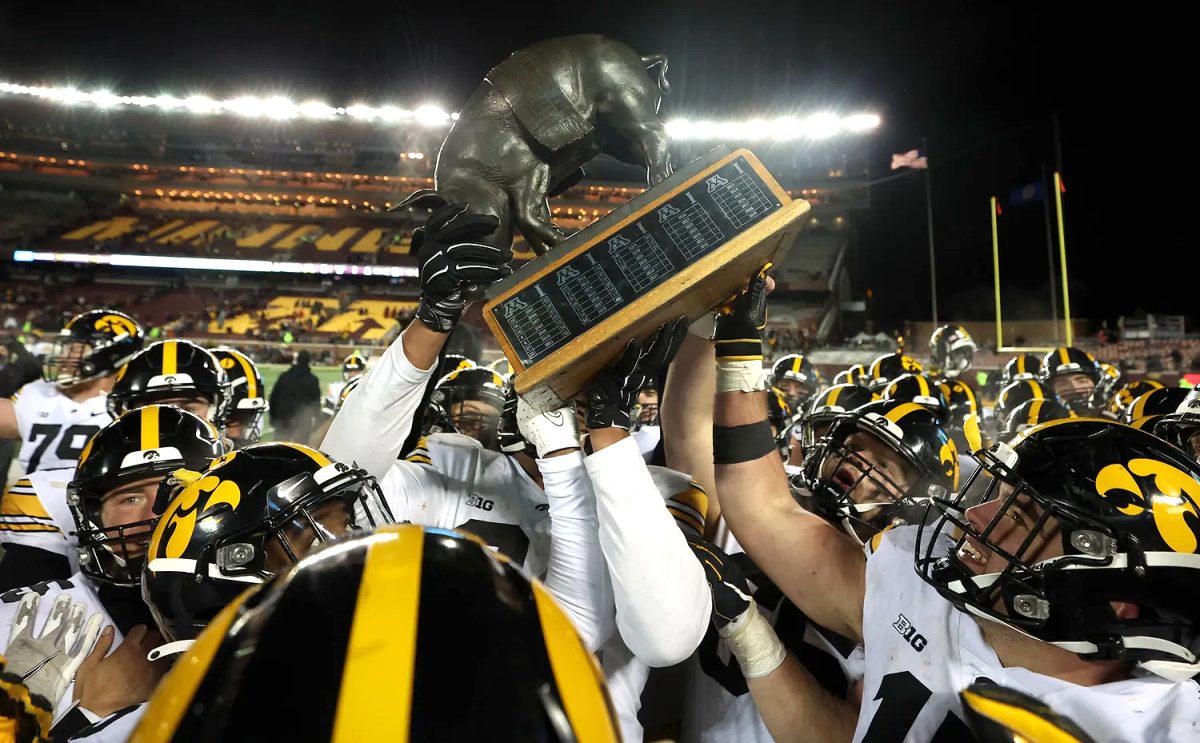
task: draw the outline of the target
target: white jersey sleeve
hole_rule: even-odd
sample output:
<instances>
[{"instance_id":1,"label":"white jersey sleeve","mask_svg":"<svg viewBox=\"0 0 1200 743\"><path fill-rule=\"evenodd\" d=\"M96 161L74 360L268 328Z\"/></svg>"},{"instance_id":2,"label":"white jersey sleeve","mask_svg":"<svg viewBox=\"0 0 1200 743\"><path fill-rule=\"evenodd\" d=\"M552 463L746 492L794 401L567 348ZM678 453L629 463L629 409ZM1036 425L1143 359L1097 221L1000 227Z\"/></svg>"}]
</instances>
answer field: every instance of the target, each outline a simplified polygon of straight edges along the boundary
<instances>
[{"instance_id":1,"label":"white jersey sleeve","mask_svg":"<svg viewBox=\"0 0 1200 743\"><path fill-rule=\"evenodd\" d=\"M69 566L68 575L78 570L76 539L69 534L76 528L66 501L66 487L74 473L73 469L41 470L19 480L7 488L0 500L0 543L10 549L15 546L28 547L65 558ZM28 580L18 576L11 576L6 573L2 584L9 586L16 584L26 585L45 579L46 575L30 576Z\"/></svg>"},{"instance_id":2,"label":"white jersey sleeve","mask_svg":"<svg viewBox=\"0 0 1200 743\"><path fill-rule=\"evenodd\" d=\"M331 457L346 464L355 463L377 478L382 479L399 456L414 423L414 419L427 383L436 366L426 370L417 369L404 355L402 335L366 373L353 394L349 396L332 422L320 448Z\"/></svg>"},{"instance_id":3,"label":"white jersey sleeve","mask_svg":"<svg viewBox=\"0 0 1200 743\"><path fill-rule=\"evenodd\" d=\"M615 629L613 594L604 557L599 543L595 499L582 454L578 451L556 457L537 460L549 506L551 543L545 585L571 618L589 650L594 652L609 639Z\"/></svg>"},{"instance_id":4,"label":"white jersey sleeve","mask_svg":"<svg viewBox=\"0 0 1200 743\"><path fill-rule=\"evenodd\" d=\"M21 445L18 457L19 476L41 469L73 468L87 443L101 428L111 422L106 406L107 394L101 393L82 401L75 401L61 393L55 384L43 381L34 381L25 385L12 399Z\"/></svg>"},{"instance_id":5,"label":"white jersey sleeve","mask_svg":"<svg viewBox=\"0 0 1200 743\"><path fill-rule=\"evenodd\" d=\"M985 639L975 618L950 604L912 569L917 527L901 527L887 531L873 543L867 566L863 627L866 655L862 703L854 741L898 741L969 740L971 736L964 722L959 693L981 677L1033 696L1074 721L1098 743L1125 741L1175 741L1195 739L1200 712L1200 686L1195 681L1173 682L1158 677L1144 676L1093 686L1081 686L1017 666L1005 667Z\"/></svg>"},{"instance_id":6,"label":"white jersey sleeve","mask_svg":"<svg viewBox=\"0 0 1200 743\"><path fill-rule=\"evenodd\" d=\"M123 635L108 615L96 594L82 575L76 573L68 579L49 581L0 593L0 656L6 651L11 628L17 607L23 596L33 591L41 595L34 627L34 631L40 631L48 618L55 599L62 593L69 594L73 600L84 603L88 608L89 615L99 611L104 617L103 626L112 626L114 631L113 651L123 640ZM98 741L123 741L128 739L140 717L144 705L139 705L136 709L119 717L100 722L94 735L74 739ZM53 711L56 723L74 707L74 684L70 683Z\"/></svg>"},{"instance_id":7,"label":"white jersey sleeve","mask_svg":"<svg viewBox=\"0 0 1200 743\"><path fill-rule=\"evenodd\" d=\"M617 627L623 640L636 657L650 666L659 667L677 664L691 655L704 635L710 619L711 595L701 566L669 512L634 440L627 438L588 457L585 462L596 493L600 540L613 586Z\"/></svg>"}]
</instances>

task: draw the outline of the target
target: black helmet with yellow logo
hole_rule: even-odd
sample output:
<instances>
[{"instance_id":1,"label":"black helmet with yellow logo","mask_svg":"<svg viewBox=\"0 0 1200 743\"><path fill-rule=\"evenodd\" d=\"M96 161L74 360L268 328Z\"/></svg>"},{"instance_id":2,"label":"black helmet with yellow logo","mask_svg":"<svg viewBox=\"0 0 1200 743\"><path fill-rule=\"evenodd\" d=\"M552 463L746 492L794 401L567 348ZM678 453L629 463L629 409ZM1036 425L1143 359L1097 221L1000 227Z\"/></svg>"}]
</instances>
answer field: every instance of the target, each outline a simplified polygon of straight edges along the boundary
<instances>
[{"instance_id":1,"label":"black helmet with yellow logo","mask_svg":"<svg viewBox=\"0 0 1200 743\"><path fill-rule=\"evenodd\" d=\"M1091 386L1083 386L1057 392L1059 399L1069 408L1081 415L1093 415L1092 401L1095 389L1101 380L1100 365L1090 353L1075 347L1059 347L1043 355L1040 377L1050 391L1055 391L1055 380L1081 375L1091 382Z\"/></svg>"},{"instance_id":2,"label":"black helmet with yellow logo","mask_svg":"<svg viewBox=\"0 0 1200 743\"><path fill-rule=\"evenodd\" d=\"M1200 662L1194 652L1200 637L1200 465L1163 440L1129 426L1107 420L1082 418L1049 422L1025 432L1011 445L1000 443L976 455L982 466L955 497L936 497L918 539L917 572L959 609L997 622L1088 659L1124 660L1164 677L1181 680L1200 672ZM966 504L981 504L978 519L963 514ZM1114 604L1133 604L1135 612L1115 611Z\"/></svg>"},{"instance_id":3,"label":"black helmet with yellow logo","mask_svg":"<svg viewBox=\"0 0 1200 743\"><path fill-rule=\"evenodd\" d=\"M249 584L259 583L299 560L315 542L327 542L353 528L368 528L393 521L375 479L362 470L332 461L316 449L293 443L264 443L246 447L218 458L201 472L180 470L172 475L174 491L151 537L142 588L144 598L164 636L172 642L193 639L216 613Z\"/></svg>"},{"instance_id":4,"label":"black helmet with yellow logo","mask_svg":"<svg viewBox=\"0 0 1200 743\"><path fill-rule=\"evenodd\" d=\"M367 369L367 361L365 356L356 351L349 355L343 360L342 371L343 381L347 382L365 373Z\"/></svg>"},{"instance_id":5,"label":"black helmet with yellow logo","mask_svg":"<svg viewBox=\"0 0 1200 743\"><path fill-rule=\"evenodd\" d=\"M797 422L792 437L799 441L806 451L817 444L837 416L878 400L877 396L865 387L852 384L836 384L822 391L811 400L807 411Z\"/></svg>"},{"instance_id":6,"label":"black helmet with yellow logo","mask_svg":"<svg viewBox=\"0 0 1200 743\"><path fill-rule=\"evenodd\" d=\"M141 568L155 518L131 523L105 525L101 517L106 497L126 486L148 479L160 479L179 468L198 469L229 450L227 444L212 424L186 411L174 407L151 405L124 415L95 434L82 451L72 479L67 488L67 499L76 527L81 572L97 581L135 587L141 576ZM131 492L128 497L145 497Z\"/></svg>"},{"instance_id":7,"label":"black helmet with yellow logo","mask_svg":"<svg viewBox=\"0 0 1200 743\"><path fill-rule=\"evenodd\" d=\"M1125 408L1122 414L1122 422L1142 428L1152 419L1155 424L1161 416L1175 412L1181 403L1185 400L1189 393L1189 389L1178 387L1160 387L1142 393L1129 405Z\"/></svg>"},{"instance_id":8,"label":"black helmet with yellow logo","mask_svg":"<svg viewBox=\"0 0 1200 743\"><path fill-rule=\"evenodd\" d=\"M1200 450L1194 442L1197 433L1200 429L1200 388L1192 388L1174 411L1163 415L1155 424L1153 432L1182 450L1200 459Z\"/></svg>"},{"instance_id":9,"label":"black helmet with yellow logo","mask_svg":"<svg viewBox=\"0 0 1200 743\"><path fill-rule=\"evenodd\" d=\"M918 373L923 371L923 367L920 362L900 351L882 355L876 358L869 367L867 385L871 390L882 394L887 385L894 379L906 373Z\"/></svg>"},{"instance_id":10,"label":"black helmet with yellow logo","mask_svg":"<svg viewBox=\"0 0 1200 743\"><path fill-rule=\"evenodd\" d=\"M783 392L788 400L789 407L798 410L814 395L824 387L824 381L815 365L804 354L788 354L778 359L772 366L772 385Z\"/></svg>"},{"instance_id":11,"label":"black helmet with yellow logo","mask_svg":"<svg viewBox=\"0 0 1200 743\"><path fill-rule=\"evenodd\" d=\"M220 423L236 446L243 446L257 442L261 436L263 416L269 411L269 404L263 379L255 362L248 356L233 348L218 347L210 350L225 374L228 385L228 398L223 417Z\"/></svg>"},{"instance_id":12,"label":"black helmet with yellow logo","mask_svg":"<svg viewBox=\"0 0 1200 743\"><path fill-rule=\"evenodd\" d=\"M477 438L486 448L495 449L499 418L504 406L505 392L505 380L498 374L487 368L472 366L459 368L448 373L438 381L431 395L426 423L428 432L458 432ZM480 403L479 407L467 403Z\"/></svg>"},{"instance_id":13,"label":"black helmet with yellow logo","mask_svg":"<svg viewBox=\"0 0 1200 743\"><path fill-rule=\"evenodd\" d=\"M1146 393L1158 389L1162 389L1165 385L1155 380L1144 379L1140 380L1131 380L1117 388L1109 401L1106 412L1109 417L1122 422L1128 422L1128 416L1129 410L1137 399Z\"/></svg>"},{"instance_id":14,"label":"black helmet with yellow logo","mask_svg":"<svg viewBox=\"0 0 1200 743\"><path fill-rule=\"evenodd\" d=\"M206 412L201 416L216 423L222 420L228 399L228 384L225 372L215 357L207 350L187 340L167 340L155 343L143 349L121 368L107 399L108 412L115 417L147 404L190 398L206 401L205 410L193 409L192 412Z\"/></svg>"},{"instance_id":15,"label":"black helmet with yellow logo","mask_svg":"<svg viewBox=\"0 0 1200 743\"><path fill-rule=\"evenodd\" d=\"M960 326L944 325L934 330L930 339L930 351L933 364L948 377L953 378L965 371L971 366L977 345L966 330Z\"/></svg>"},{"instance_id":16,"label":"black helmet with yellow logo","mask_svg":"<svg viewBox=\"0 0 1200 743\"><path fill-rule=\"evenodd\" d=\"M107 309L98 309L81 313L70 320L52 342L52 347L43 364L43 378L63 388L113 374L143 347L144 333L139 323L126 313Z\"/></svg>"},{"instance_id":17,"label":"black helmet with yellow logo","mask_svg":"<svg viewBox=\"0 0 1200 743\"><path fill-rule=\"evenodd\" d=\"M211 622L152 696L131 739L148 743L227 740L462 741L488 740L596 743L616 743L620 737L601 671L566 615L542 584L474 537L448 530L396 524L322 548L270 582L234 598ZM297 683L306 680L302 696L297 698ZM286 710L285 714L263 714L269 709Z\"/></svg>"},{"instance_id":18,"label":"black helmet with yellow logo","mask_svg":"<svg viewBox=\"0 0 1200 743\"><path fill-rule=\"evenodd\" d=\"M958 487L959 467L957 448L936 416L922 405L902 400L883 400L869 403L835 418L825 439L806 453L803 468L804 484L813 496L814 511L863 542L881 530L903 523L916 523L931 497L946 497ZM895 456L880 457L881 452L862 440L862 436L869 437Z\"/></svg>"},{"instance_id":19,"label":"black helmet with yellow logo","mask_svg":"<svg viewBox=\"0 0 1200 743\"><path fill-rule=\"evenodd\" d=\"M1095 743L1094 739L1069 718L1056 712L1049 706L1037 698L1023 692L997 684L986 677L980 678L958 694L975 743Z\"/></svg>"},{"instance_id":20,"label":"black helmet with yellow logo","mask_svg":"<svg viewBox=\"0 0 1200 743\"><path fill-rule=\"evenodd\" d=\"M1099 379L1093 392L1090 404L1092 410L1101 411L1107 408L1121 383L1122 373L1117 366L1100 360L1098 364L1100 370Z\"/></svg>"},{"instance_id":21,"label":"black helmet with yellow logo","mask_svg":"<svg viewBox=\"0 0 1200 743\"><path fill-rule=\"evenodd\" d=\"M949 421L947 425L948 431L960 452L972 452L986 445L980 422L980 412L977 395L969 383L959 377L942 381L938 385L949 407Z\"/></svg>"}]
</instances>

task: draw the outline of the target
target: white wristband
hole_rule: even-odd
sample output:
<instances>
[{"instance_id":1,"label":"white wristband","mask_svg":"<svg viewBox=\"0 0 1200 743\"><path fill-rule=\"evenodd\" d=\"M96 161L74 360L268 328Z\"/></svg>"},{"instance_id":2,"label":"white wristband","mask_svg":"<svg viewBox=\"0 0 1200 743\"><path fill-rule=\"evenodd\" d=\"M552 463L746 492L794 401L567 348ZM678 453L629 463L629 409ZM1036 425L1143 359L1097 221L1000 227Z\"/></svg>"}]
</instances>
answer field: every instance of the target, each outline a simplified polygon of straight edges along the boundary
<instances>
[{"instance_id":1,"label":"white wristband","mask_svg":"<svg viewBox=\"0 0 1200 743\"><path fill-rule=\"evenodd\" d=\"M756 603L751 600L748 610L724 627L718 629L718 633L727 643L731 651L738 661L744 677L748 679L762 677L771 673L781 665L786 658L787 652L767 620L758 612Z\"/></svg>"},{"instance_id":2,"label":"white wristband","mask_svg":"<svg viewBox=\"0 0 1200 743\"><path fill-rule=\"evenodd\" d=\"M766 389L766 372L760 359L740 361L717 361L716 393L761 391Z\"/></svg>"}]
</instances>

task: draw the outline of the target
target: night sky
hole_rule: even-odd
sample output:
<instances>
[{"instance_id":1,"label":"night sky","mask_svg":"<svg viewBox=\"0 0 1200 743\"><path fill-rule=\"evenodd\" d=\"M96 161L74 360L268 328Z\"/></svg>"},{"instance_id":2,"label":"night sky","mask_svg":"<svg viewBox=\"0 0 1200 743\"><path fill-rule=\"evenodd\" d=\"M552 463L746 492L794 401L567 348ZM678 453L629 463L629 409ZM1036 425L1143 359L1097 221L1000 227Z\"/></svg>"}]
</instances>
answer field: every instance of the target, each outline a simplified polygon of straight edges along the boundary
<instances>
[{"instance_id":1,"label":"night sky","mask_svg":"<svg viewBox=\"0 0 1200 743\"><path fill-rule=\"evenodd\" d=\"M572 3L498 3L488 11L464 3L384 4L273 2L160 3L133 10L100 3L10 3L0 9L0 78L27 83L73 83L133 94L202 90L218 98L254 91L285 91L295 99L318 97L338 106L351 101L414 103L436 101L455 110L489 68L517 47L554 35L593 31L622 38L643 53L668 53L673 94L664 102L664 114L721 119L834 109L879 111L885 123L870 139L873 178L887 177L890 155L929 141L942 319L991 319L989 194L1003 197L1054 165L1051 115L1060 117L1073 314L1100 319L1138 311L1197 314L1191 278L1200 261L1190 229L1191 122L1180 110L1188 104L1195 33L1179 19L1134 16L1155 6L1118 6L1115 11L1064 3L705 2L673 0L666 2ZM906 177L876 185L870 212L857 216L856 290L873 287L878 317L929 317L928 251L922 178ZM1046 244L1041 206L1011 207L1001 216L1006 318L1048 317Z\"/></svg>"}]
</instances>

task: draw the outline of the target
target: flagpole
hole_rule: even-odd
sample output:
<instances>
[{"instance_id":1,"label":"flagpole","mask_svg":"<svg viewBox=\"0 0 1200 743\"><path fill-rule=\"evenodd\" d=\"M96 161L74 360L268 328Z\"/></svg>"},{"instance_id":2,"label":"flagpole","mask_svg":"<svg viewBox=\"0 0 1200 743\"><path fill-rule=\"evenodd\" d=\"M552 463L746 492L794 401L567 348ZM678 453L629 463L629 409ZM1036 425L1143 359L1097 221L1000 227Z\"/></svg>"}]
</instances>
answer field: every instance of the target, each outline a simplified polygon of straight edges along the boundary
<instances>
[{"instance_id":1,"label":"flagpole","mask_svg":"<svg viewBox=\"0 0 1200 743\"><path fill-rule=\"evenodd\" d=\"M1048 187L1046 168L1044 163L1041 167L1041 183L1043 190L1043 206L1048 264L1049 284L1055 344L1059 342L1060 334L1058 323L1057 293L1054 263L1054 242L1049 199L1045 192Z\"/></svg>"},{"instance_id":2,"label":"flagpole","mask_svg":"<svg viewBox=\"0 0 1200 743\"><path fill-rule=\"evenodd\" d=\"M996 349L998 353L1004 346L1004 326L1000 318L1000 235L996 231L996 196L991 198L991 267L992 273L995 277L996 287Z\"/></svg>"},{"instance_id":3,"label":"flagpole","mask_svg":"<svg viewBox=\"0 0 1200 743\"><path fill-rule=\"evenodd\" d=\"M927 213L927 224L930 260L930 281L932 321L934 327L938 327L938 311L936 265L934 241L930 168L928 164L928 152L926 138L922 137L922 153L926 158L926 166L924 170Z\"/></svg>"},{"instance_id":4,"label":"flagpole","mask_svg":"<svg viewBox=\"0 0 1200 743\"><path fill-rule=\"evenodd\" d=\"M1069 285L1068 280L1064 221L1062 205L1062 185L1060 173L1056 171L1053 175L1054 181L1054 190L1057 209L1057 215L1058 229L1064 310L1064 318L1066 343L1069 347L1073 342L1069 297Z\"/></svg>"}]
</instances>

